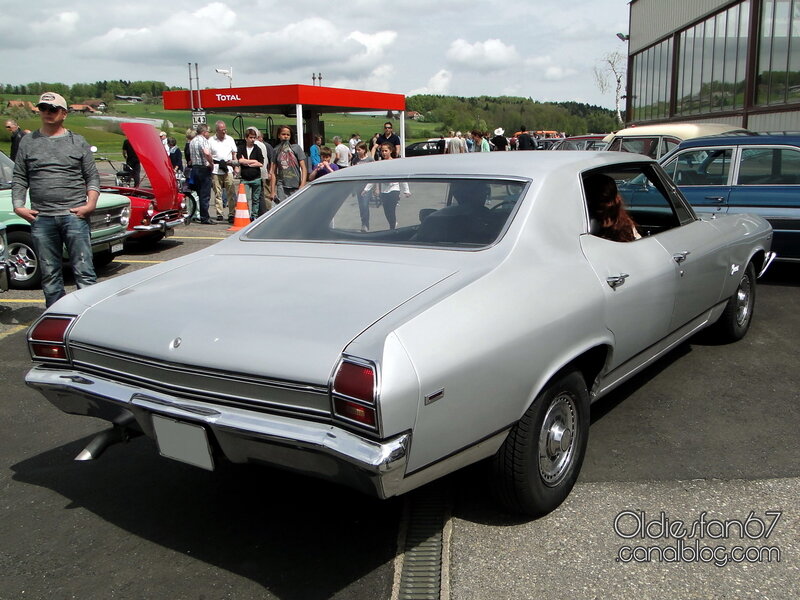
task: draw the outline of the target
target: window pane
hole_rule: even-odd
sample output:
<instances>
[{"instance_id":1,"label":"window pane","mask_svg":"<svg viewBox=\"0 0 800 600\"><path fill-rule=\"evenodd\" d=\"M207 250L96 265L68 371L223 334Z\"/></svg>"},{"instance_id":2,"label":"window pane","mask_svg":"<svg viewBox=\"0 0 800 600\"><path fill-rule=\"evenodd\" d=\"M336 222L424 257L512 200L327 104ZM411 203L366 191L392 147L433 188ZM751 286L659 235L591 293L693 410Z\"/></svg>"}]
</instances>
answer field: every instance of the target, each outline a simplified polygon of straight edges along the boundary
<instances>
[{"instance_id":1,"label":"window pane","mask_svg":"<svg viewBox=\"0 0 800 600\"><path fill-rule=\"evenodd\" d=\"M478 247L490 244L499 237L522 195L525 186L523 182L482 179L442 179L394 181L380 180L337 181L312 185L290 200L287 205L253 229L248 235L250 239L405 245L412 244L448 247Z\"/></svg>"},{"instance_id":2,"label":"window pane","mask_svg":"<svg viewBox=\"0 0 800 600\"><path fill-rule=\"evenodd\" d=\"M743 185L800 184L800 153L796 150L760 147L743 149L739 170L738 184Z\"/></svg>"},{"instance_id":3,"label":"window pane","mask_svg":"<svg viewBox=\"0 0 800 600\"><path fill-rule=\"evenodd\" d=\"M673 177L676 183L681 186L704 185L727 185L732 153L731 149L699 149L682 153L677 158Z\"/></svg>"}]
</instances>

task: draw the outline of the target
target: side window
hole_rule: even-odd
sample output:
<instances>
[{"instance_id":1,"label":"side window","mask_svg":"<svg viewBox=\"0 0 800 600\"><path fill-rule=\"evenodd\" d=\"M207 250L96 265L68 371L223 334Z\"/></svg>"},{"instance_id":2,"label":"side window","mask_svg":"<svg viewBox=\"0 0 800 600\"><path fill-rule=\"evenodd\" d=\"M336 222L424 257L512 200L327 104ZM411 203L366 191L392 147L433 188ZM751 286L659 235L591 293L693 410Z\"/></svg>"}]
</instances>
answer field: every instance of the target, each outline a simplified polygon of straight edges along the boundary
<instances>
[{"instance_id":1,"label":"side window","mask_svg":"<svg viewBox=\"0 0 800 600\"><path fill-rule=\"evenodd\" d=\"M598 234L596 227L592 222L592 216L597 212L592 208L597 200L594 196L594 187L591 178L597 175L604 175L614 180L625 213L631 218L639 234L643 237L657 234L663 231L680 226L682 220L676 211L672 196L659 170L652 162L643 164L627 164L588 173L583 176L584 189L591 226L596 228L589 233Z\"/></svg>"},{"instance_id":2,"label":"side window","mask_svg":"<svg viewBox=\"0 0 800 600\"><path fill-rule=\"evenodd\" d=\"M670 137L664 137L662 141L662 149L661 156L662 156L670 152L674 149L680 144L680 140Z\"/></svg>"},{"instance_id":3,"label":"side window","mask_svg":"<svg viewBox=\"0 0 800 600\"><path fill-rule=\"evenodd\" d=\"M702 148L683 152L671 160L664 166L665 170L679 186L706 185L727 185L733 149L727 148Z\"/></svg>"},{"instance_id":4,"label":"side window","mask_svg":"<svg viewBox=\"0 0 800 600\"><path fill-rule=\"evenodd\" d=\"M773 185L800 184L800 151L787 148L754 147L742 149L739 168L738 185Z\"/></svg>"},{"instance_id":5,"label":"side window","mask_svg":"<svg viewBox=\"0 0 800 600\"><path fill-rule=\"evenodd\" d=\"M616 138L611 144L608 149L610 151L619 151L643 154L652 158L656 158L659 142L659 137L635 137L633 138Z\"/></svg>"}]
</instances>

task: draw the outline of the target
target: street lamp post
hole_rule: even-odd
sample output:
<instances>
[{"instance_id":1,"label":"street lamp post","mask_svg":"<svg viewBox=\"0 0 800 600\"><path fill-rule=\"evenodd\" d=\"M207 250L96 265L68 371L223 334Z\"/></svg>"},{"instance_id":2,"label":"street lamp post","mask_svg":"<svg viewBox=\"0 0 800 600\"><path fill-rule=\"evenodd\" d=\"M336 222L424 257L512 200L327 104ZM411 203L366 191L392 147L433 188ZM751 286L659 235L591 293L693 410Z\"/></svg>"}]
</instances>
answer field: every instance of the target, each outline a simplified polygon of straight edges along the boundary
<instances>
[{"instance_id":1,"label":"street lamp post","mask_svg":"<svg viewBox=\"0 0 800 600\"><path fill-rule=\"evenodd\" d=\"M215 69L216 73L220 74L228 78L229 80L229 87L232 88L232 75L233 71L232 67L227 68L229 69L218 69L220 68Z\"/></svg>"}]
</instances>

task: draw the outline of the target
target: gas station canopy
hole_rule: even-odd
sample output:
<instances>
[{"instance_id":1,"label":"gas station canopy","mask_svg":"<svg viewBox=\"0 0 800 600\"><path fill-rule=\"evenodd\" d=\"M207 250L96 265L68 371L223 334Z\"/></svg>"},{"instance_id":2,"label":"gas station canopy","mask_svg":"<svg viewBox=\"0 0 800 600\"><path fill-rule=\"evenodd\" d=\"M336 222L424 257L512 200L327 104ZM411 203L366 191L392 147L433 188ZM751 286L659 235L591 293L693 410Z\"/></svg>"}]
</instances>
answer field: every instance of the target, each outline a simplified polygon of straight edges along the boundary
<instances>
[{"instance_id":1,"label":"gas station canopy","mask_svg":"<svg viewBox=\"0 0 800 600\"><path fill-rule=\"evenodd\" d=\"M375 111L396 111L401 113L400 134L403 148L405 137L405 95L397 94L295 84L287 85L168 91L163 93L163 107L168 110L206 111L217 112L280 114L297 119L298 143L303 144L304 133L316 133L314 125L322 113L362 112ZM303 128L303 117L305 113L311 131L305 132Z\"/></svg>"},{"instance_id":2,"label":"gas station canopy","mask_svg":"<svg viewBox=\"0 0 800 600\"><path fill-rule=\"evenodd\" d=\"M217 112L252 112L295 115L296 105L303 105L305 111L318 113L335 112L392 111L405 111L405 95L397 94L305 85L266 86L208 89L199 90L199 102L197 97L198 91L193 90L194 103L190 97L190 92L185 90L163 92L163 107L168 110L207 110Z\"/></svg>"}]
</instances>

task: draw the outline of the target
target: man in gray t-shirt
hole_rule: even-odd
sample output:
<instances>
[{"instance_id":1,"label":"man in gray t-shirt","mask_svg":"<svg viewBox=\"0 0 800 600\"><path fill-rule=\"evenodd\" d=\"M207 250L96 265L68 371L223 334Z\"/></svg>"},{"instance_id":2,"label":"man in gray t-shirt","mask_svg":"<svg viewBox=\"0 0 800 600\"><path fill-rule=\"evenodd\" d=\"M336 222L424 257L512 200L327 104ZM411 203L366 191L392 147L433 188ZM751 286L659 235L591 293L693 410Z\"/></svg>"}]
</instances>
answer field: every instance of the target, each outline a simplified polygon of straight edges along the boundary
<instances>
[{"instance_id":1,"label":"man in gray t-shirt","mask_svg":"<svg viewBox=\"0 0 800 600\"><path fill-rule=\"evenodd\" d=\"M41 118L42 128L22 138L16 157L12 185L12 200L15 213L31 223L31 234L42 274L42 287L48 307L65 295L62 268L63 247L66 246L77 286L80 288L97 283L92 258L89 217L95 209L99 194L99 177L92 153L84 138L66 129L63 124L67 114L67 103L61 95L51 92L42 94L37 105ZM25 206L28 193L30 197L30 207Z\"/></svg>"}]
</instances>

